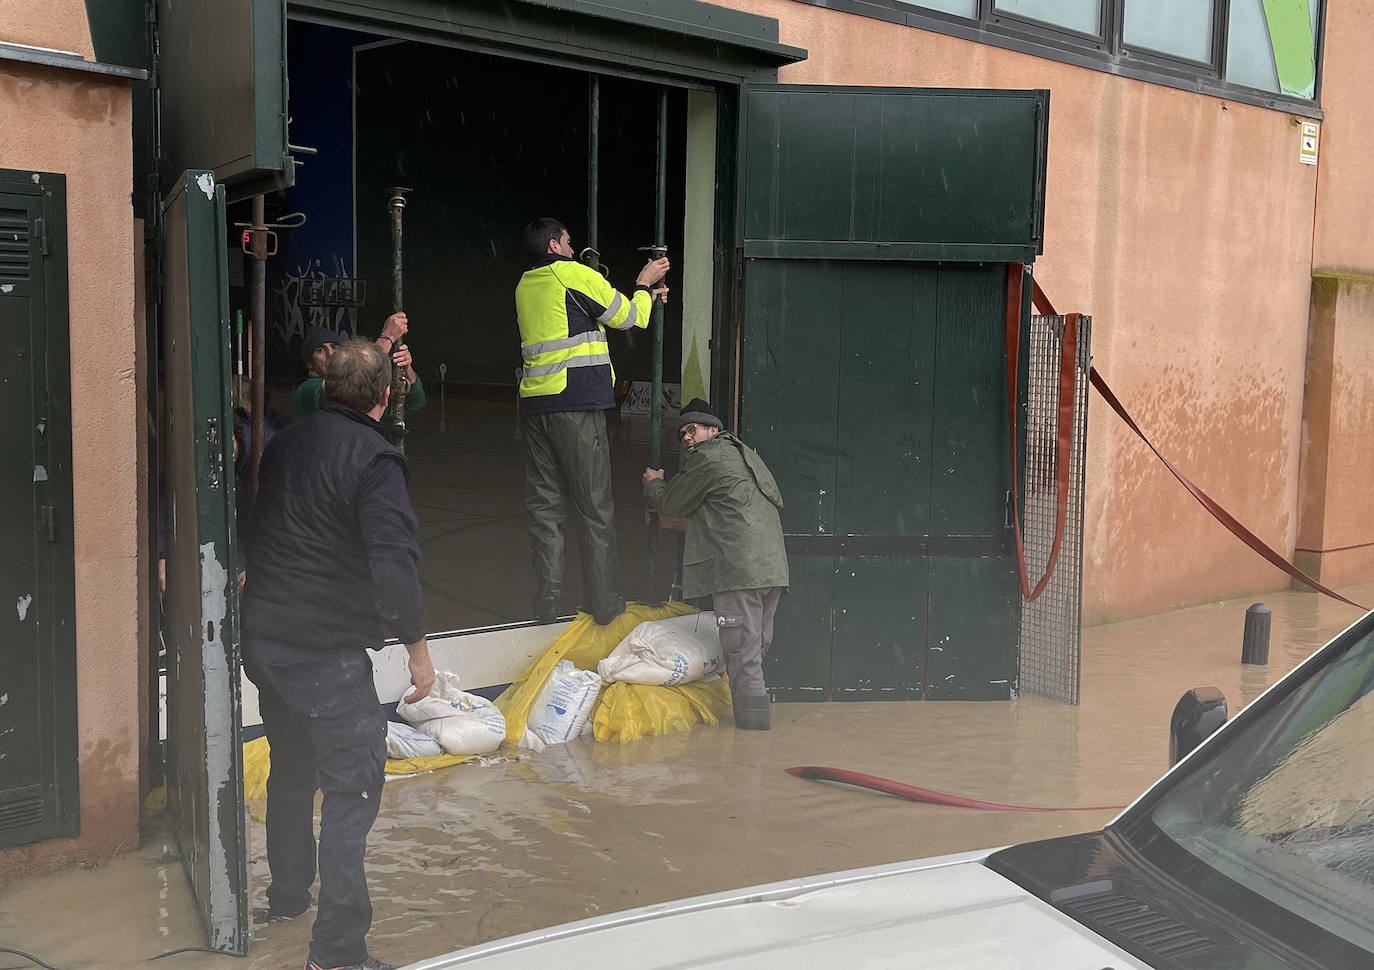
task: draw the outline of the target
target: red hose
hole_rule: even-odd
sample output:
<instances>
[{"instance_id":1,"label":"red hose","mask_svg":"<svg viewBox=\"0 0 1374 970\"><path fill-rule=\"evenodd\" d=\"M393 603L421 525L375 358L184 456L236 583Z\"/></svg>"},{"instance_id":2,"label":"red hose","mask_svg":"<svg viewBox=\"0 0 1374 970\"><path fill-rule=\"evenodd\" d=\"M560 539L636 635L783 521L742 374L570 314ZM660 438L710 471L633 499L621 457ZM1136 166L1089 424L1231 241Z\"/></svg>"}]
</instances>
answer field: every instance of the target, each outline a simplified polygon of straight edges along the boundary
<instances>
[{"instance_id":1,"label":"red hose","mask_svg":"<svg viewBox=\"0 0 1374 970\"><path fill-rule=\"evenodd\" d=\"M1089 811L1119 810L1125 806L1063 807L1036 807L1012 805L982 801L922 788L858 772L822 766L800 766L786 769L788 773L798 777L838 782L881 792L911 801L982 810L1025 812Z\"/></svg>"}]
</instances>

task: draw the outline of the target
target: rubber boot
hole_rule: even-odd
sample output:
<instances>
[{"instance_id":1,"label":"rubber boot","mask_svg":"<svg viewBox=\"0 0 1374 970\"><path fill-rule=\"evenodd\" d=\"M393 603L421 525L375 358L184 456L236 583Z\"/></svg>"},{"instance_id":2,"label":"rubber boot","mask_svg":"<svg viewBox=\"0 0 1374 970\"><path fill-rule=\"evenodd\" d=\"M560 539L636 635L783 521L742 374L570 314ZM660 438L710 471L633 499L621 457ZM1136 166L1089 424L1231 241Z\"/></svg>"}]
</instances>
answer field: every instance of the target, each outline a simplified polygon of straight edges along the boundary
<instances>
[{"instance_id":1,"label":"rubber boot","mask_svg":"<svg viewBox=\"0 0 1374 970\"><path fill-rule=\"evenodd\" d=\"M736 729L744 730L770 730L770 699L768 695L741 695L733 699L733 710Z\"/></svg>"},{"instance_id":2,"label":"rubber boot","mask_svg":"<svg viewBox=\"0 0 1374 970\"><path fill-rule=\"evenodd\" d=\"M556 590L546 595L536 595L533 602L534 611L537 622L545 624L554 622L561 614L561 595Z\"/></svg>"},{"instance_id":3,"label":"rubber boot","mask_svg":"<svg viewBox=\"0 0 1374 970\"><path fill-rule=\"evenodd\" d=\"M625 612L625 600L617 595L612 601L610 605L595 613L594 618L596 623L602 627L608 625Z\"/></svg>"}]
</instances>

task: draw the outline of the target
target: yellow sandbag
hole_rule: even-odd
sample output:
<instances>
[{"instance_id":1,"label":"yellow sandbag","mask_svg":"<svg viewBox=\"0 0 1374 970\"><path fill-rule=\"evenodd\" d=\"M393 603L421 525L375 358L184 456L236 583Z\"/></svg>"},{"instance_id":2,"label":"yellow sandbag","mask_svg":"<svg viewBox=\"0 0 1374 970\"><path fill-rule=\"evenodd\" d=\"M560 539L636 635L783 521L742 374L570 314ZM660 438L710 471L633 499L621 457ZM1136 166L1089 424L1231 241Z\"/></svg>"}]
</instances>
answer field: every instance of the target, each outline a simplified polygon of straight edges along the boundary
<instances>
[{"instance_id":1,"label":"yellow sandbag","mask_svg":"<svg viewBox=\"0 0 1374 970\"><path fill-rule=\"evenodd\" d=\"M596 741L618 740L625 743L644 737L692 729L699 724L714 725L732 710L727 680L723 679L671 687L654 687L616 682L603 689L591 716ZM693 607L675 601L654 607L638 603L628 603L626 612L607 626L598 626L590 616L582 613L554 643L494 702L506 717L508 742L517 742L523 737L531 705L557 662L566 658L581 670L594 670L638 624L697 612Z\"/></svg>"},{"instance_id":2,"label":"yellow sandbag","mask_svg":"<svg viewBox=\"0 0 1374 970\"><path fill-rule=\"evenodd\" d=\"M681 602L669 602L656 607L633 602L627 604L626 611L606 626L597 625L591 616L581 613L557 639L494 702L506 718L507 740L513 743L519 742L525 731L531 705L557 662L566 658L579 669L595 671L599 661L607 657L631 631L642 622L665 619L697 612L693 607Z\"/></svg>"},{"instance_id":3,"label":"yellow sandbag","mask_svg":"<svg viewBox=\"0 0 1374 970\"><path fill-rule=\"evenodd\" d=\"M165 810L167 797L167 787L165 783L147 793L142 804L142 814L146 817L153 817L160 814Z\"/></svg>"},{"instance_id":4,"label":"yellow sandbag","mask_svg":"<svg viewBox=\"0 0 1374 970\"><path fill-rule=\"evenodd\" d=\"M266 736L244 743L243 751L245 799L264 799L267 794L267 781L270 770L270 750ZM478 755L443 755L406 759L386 759L385 770L388 775L405 775L429 771L473 760Z\"/></svg>"},{"instance_id":5,"label":"yellow sandbag","mask_svg":"<svg viewBox=\"0 0 1374 970\"><path fill-rule=\"evenodd\" d=\"M604 688L593 714L594 737L599 742L616 740L625 743L645 737L693 729L698 723L713 726L733 711L727 679L723 676L717 680L669 687L654 687L616 682Z\"/></svg>"}]
</instances>

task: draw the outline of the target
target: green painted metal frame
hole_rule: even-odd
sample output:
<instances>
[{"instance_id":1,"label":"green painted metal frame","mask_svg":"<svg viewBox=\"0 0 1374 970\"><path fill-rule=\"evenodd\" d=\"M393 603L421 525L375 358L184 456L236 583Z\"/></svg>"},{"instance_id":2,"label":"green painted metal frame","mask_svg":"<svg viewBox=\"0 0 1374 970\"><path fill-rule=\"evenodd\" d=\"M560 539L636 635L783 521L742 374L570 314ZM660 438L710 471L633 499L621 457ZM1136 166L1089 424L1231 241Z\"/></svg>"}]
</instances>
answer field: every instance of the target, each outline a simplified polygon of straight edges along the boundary
<instances>
[{"instance_id":1,"label":"green painted metal frame","mask_svg":"<svg viewBox=\"0 0 1374 970\"><path fill-rule=\"evenodd\" d=\"M806 51L776 43L777 21L693 0L645 0L635 8L624 2L593 3L588 0L474 0L461 4L422 0L287 0L288 13L292 19L468 50L512 56L532 61L681 86L700 86L775 78L778 65L805 59Z\"/></svg>"},{"instance_id":2,"label":"green painted metal frame","mask_svg":"<svg viewBox=\"0 0 1374 970\"><path fill-rule=\"evenodd\" d=\"M231 202L292 185L295 178L287 138L287 105L286 20L284 0L243 0L235 4L158 1L159 61L156 67L161 95L162 144L167 163L162 175L174 177L186 170L213 169L217 183L226 186L227 198ZM242 33L248 33L247 53L225 42Z\"/></svg>"},{"instance_id":3,"label":"green painted metal frame","mask_svg":"<svg viewBox=\"0 0 1374 970\"><path fill-rule=\"evenodd\" d=\"M78 705L72 702L77 683L74 529L74 485L72 465L72 440L66 177L60 174L0 169L0 194L31 199L45 226L33 243L40 249L42 292L30 318L44 321L42 373L34 377L46 384L43 439L47 482L34 484L52 511L52 541L37 546L46 556L39 568L48 575L47 590L35 590L35 622L43 622L48 632L47 669L40 673L49 690L39 701L43 720L52 733L43 739L43 759L49 762L52 808L40 838L69 837L80 833L78 741Z\"/></svg>"},{"instance_id":4,"label":"green painted metal frame","mask_svg":"<svg viewBox=\"0 0 1374 970\"><path fill-rule=\"evenodd\" d=\"M250 939L246 825L243 809L237 562L231 402L229 396L230 336L227 282L226 192L209 171L185 172L164 204L167 271L163 336L166 367L168 424L165 440L169 502L185 497L187 481L195 498L191 507L174 510L168 533L167 641L168 645L168 811L212 949L246 955Z\"/></svg>"}]
</instances>

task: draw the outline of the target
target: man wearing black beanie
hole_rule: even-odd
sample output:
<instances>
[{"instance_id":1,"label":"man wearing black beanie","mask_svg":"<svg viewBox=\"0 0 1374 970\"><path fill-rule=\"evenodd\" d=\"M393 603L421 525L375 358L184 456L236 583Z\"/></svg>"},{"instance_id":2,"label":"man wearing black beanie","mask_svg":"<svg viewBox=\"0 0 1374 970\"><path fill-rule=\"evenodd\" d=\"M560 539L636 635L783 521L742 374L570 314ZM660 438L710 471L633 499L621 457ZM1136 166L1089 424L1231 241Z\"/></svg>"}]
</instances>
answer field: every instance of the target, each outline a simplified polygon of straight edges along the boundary
<instances>
[{"instance_id":1,"label":"man wearing black beanie","mask_svg":"<svg viewBox=\"0 0 1374 970\"><path fill-rule=\"evenodd\" d=\"M669 483L661 469L645 469L642 479L645 498L662 516L687 519L682 594L689 600L711 596L730 682L736 727L764 731L770 727L770 708L761 666L772 640L775 611L790 579L779 513L783 500L776 481L759 455L727 430L710 404L695 398L680 411L679 435L689 455L682 471Z\"/></svg>"}]
</instances>

